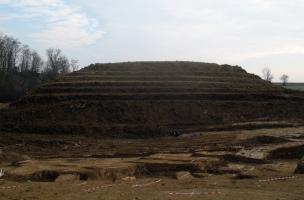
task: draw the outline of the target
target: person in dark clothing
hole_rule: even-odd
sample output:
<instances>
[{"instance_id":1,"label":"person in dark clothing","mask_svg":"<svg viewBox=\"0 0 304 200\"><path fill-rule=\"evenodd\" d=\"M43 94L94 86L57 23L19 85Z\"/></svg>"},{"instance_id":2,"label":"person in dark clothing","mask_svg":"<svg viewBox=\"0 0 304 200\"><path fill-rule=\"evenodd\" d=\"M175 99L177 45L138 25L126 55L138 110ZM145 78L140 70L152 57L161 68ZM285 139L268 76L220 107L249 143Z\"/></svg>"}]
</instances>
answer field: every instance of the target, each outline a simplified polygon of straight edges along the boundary
<instances>
[{"instance_id":1,"label":"person in dark clothing","mask_svg":"<svg viewBox=\"0 0 304 200\"><path fill-rule=\"evenodd\" d=\"M174 131L173 129L173 135L174 137L178 137L182 134L181 133L179 129L175 129Z\"/></svg>"}]
</instances>

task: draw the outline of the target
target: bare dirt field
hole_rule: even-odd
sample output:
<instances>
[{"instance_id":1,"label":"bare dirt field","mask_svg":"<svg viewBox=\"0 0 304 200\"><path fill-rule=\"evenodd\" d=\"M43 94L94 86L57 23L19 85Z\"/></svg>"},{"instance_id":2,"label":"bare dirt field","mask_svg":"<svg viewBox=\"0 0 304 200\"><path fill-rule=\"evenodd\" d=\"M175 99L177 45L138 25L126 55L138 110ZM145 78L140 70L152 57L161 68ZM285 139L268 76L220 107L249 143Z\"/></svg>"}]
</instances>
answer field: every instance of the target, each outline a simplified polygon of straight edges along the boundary
<instances>
[{"instance_id":1,"label":"bare dirt field","mask_svg":"<svg viewBox=\"0 0 304 200\"><path fill-rule=\"evenodd\" d=\"M1 157L1 169L5 171L0 184L0 199L38 199L49 200L120 199L237 199L253 199L270 200L274 199L299 200L304 199L304 175L295 173L299 160L304 154L304 127L296 126L287 128L272 128L268 129L194 133L189 135L176 138L144 139L137 140L123 139L106 139L78 136L66 135L59 138L53 135L3 133L0 137Z\"/></svg>"}]
</instances>

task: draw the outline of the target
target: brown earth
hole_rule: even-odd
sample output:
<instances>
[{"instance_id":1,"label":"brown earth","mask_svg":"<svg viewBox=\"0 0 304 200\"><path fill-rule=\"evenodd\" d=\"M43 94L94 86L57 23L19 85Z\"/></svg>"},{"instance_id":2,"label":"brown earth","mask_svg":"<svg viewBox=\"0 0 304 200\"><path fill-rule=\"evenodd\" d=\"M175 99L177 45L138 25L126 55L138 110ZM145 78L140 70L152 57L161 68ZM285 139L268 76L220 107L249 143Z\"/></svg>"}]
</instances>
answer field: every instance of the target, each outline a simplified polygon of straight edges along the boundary
<instances>
[{"instance_id":1,"label":"brown earth","mask_svg":"<svg viewBox=\"0 0 304 200\"><path fill-rule=\"evenodd\" d=\"M8 103L0 103L0 109L6 108L10 105Z\"/></svg>"},{"instance_id":2,"label":"brown earth","mask_svg":"<svg viewBox=\"0 0 304 200\"><path fill-rule=\"evenodd\" d=\"M294 123L303 123L304 97L303 93L290 91L265 81L237 66L222 65L190 62L137 62L131 63L96 64L70 74L62 76L56 80L39 88L26 97L12 104L9 108L0 111L0 130L5 132L95 135L107 138L141 138L167 136L175 129L179 129L184 133L191 133L195 131L203 131L237 129L250 129L263 128L264 126L256 125L235 126L234 123L260 121L264 122L271 121L282 121ZM281 128L282 124L273 124L273 126ZM290 126L285 122L282 126Z\"/></svg>"},{"instance_id":3,"label":"brown earth","mask_svg":"<svg viewBox=\"0 0 304 200\"><path fill-rule=\"evenodd\" d=\"M0 200L32 199L51 200L119 199L208 199L289 200L304 200L302 165L298 164L304 155L304 108L303 93L290 91L266 82L236 66L183 62L139 62L134 63L100 64L92 65L80 71L60 77L56 81L43 86L19 101L0 111ZM169 132L180 128L182 135L178 137L170 137Z\"/></svg>"},{"instance_id":4,"label":"brown earth","mask_svg":"<svg viewBox=\"0 0 304 200\"><path fill-rule=\"evenodd\" d=\"M291 199L298 200L303 199L304 195L303 185L304 181L304 175L295 173L299 160L304 154L304 127L272 128L268 129L194 133L186 137L150 139L104 139L96 137L75 136L67 135L60 137L44 134L25 134L11 133L1 134L0 139L1 154L0 159L0 169L4 170L4 175L0 181L0 199L41 199L45 200L56 199L146 199L254 199L258 198L262 200L283 199Z\"/></svg>"}]
</instances>

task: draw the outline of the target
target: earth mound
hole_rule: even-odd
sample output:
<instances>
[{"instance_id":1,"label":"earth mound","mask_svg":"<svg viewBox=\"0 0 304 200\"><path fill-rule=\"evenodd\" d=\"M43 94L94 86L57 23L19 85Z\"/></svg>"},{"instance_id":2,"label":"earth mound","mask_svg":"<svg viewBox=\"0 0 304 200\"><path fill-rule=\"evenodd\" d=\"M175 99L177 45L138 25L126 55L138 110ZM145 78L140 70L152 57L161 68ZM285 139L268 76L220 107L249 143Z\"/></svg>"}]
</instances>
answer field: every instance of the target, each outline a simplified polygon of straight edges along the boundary
<instances>
[{"instance_id":1,"label":"earth mound","mask_svg":"<svg viewBox=\"0 0 304 200\"><path fill-rule=\"evenodd\" d=\"M95 135L106 137L143 138L147 137L166 136L173 130L180 130L184 133L233 127L232 124L238 123L257 122L265 122L270 121L303 122L304 116L304 96L298 93L294 93L265 81L255 75L248 73L240 67L235 66L190 62L130 62L126 63L95 64L76 72L59 77L56 81L46 84L32 92L26 97L2 110L0 114L0 131L5 132L74 134Z\"/></svg>"}]
</instances>

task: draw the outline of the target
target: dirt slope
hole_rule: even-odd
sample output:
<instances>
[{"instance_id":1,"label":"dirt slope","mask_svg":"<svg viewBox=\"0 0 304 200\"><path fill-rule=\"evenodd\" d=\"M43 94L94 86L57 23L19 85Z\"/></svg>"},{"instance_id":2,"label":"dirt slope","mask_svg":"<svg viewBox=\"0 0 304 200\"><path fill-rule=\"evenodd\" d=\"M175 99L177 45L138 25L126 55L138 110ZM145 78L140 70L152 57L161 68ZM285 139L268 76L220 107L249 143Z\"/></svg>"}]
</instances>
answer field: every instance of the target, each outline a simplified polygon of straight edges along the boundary
<instances>
[{"instance_id":1,"label":"dirt slope","mask_svg":"<svg viewBox=\"0 0 304 200\"><path fill-rule=\"evenodd\" d=\"M229 128L233 123L259 121L277 121L302 122L304 115L304 100L303 95L293 93L263 80L256 76L248 73L240 67L234 66L188 62L131 62L127 63L99 64L92 65L77 72L60 77L55 81L41 87L24 98L0 112L0 130L4 132L47 133L57 133L95 135L106 137L114 137L141 138L167 135L174 129L181 129L184 133L198 130L225 129L226 124Z\"/></svg>"}]
</instances>

